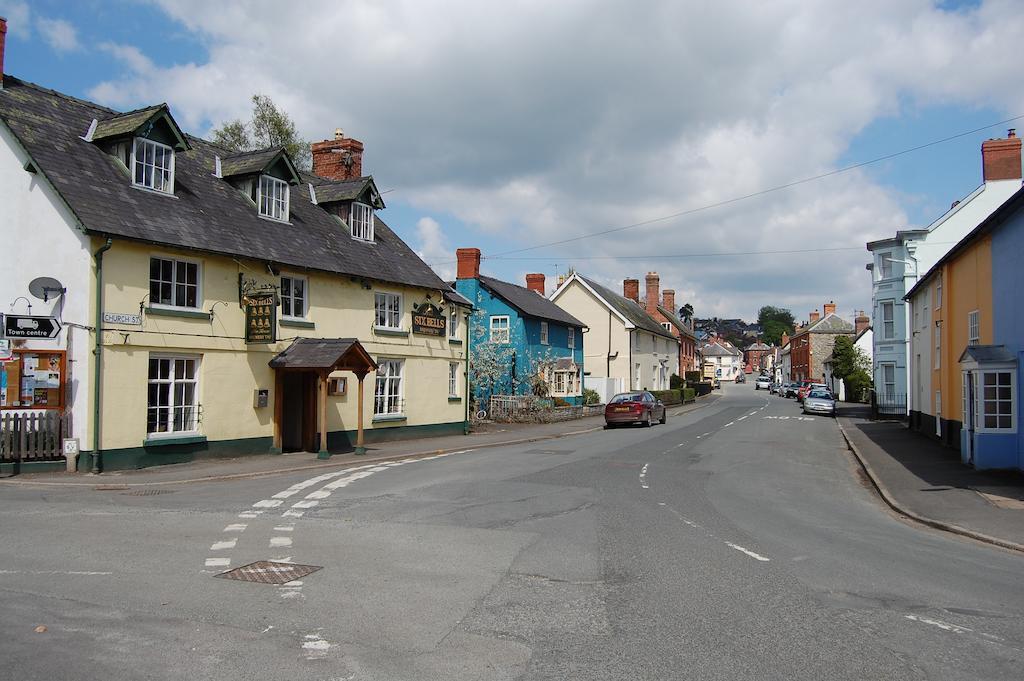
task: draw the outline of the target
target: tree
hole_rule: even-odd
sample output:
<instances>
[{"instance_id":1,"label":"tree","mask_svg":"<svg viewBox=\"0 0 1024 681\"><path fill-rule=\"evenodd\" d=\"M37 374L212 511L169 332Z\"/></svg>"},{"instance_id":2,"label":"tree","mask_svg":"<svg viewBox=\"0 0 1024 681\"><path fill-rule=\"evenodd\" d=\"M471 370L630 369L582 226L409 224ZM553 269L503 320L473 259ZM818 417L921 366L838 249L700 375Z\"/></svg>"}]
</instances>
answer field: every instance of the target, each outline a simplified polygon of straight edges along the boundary
<instances>
[{"instance_id":1,"label":"tree","mask_svg":"<svg viewBox=\"0 0 1024 681\"><path fill-rule=\"evenodd\" d=\"M296 166L302 169L308 169L312 167L310 144L299 136L294 123L286 112L280 110L268 96L256 94L252 96L253 114L249 123L238 119L226 122L212 132L213 142L232 150L242 152L275 147L284 147Z\"/></svg>"},{"instance_id":2,"label":"tree","mask_svg":"<svg viewBox=\"0 0 1024 681\"><path fill-rule=\"evenodd\" d=\"M843 380L846 386L846 401L862 401L867 387L871 385L871 361L863 351L855 345L853 339L849 336L839 336L836 340L833 347L833 376Z\"/></svg>"},{"instance_id":3,"label":"tree","mask_svg":"<svg viewBox=\"0 0 1024 681\"><path fill-rule=\"evenodd\" d=\"M687 303L680 308L679 313L681 317L684 321L688 322L692 319L694 312L694 307L689 303Z\"/></svg>"},{"instance_id":4,"label":"tree","mask_svg":"<svg viewBox=\"0 0 1024 681\"><path fill-rule=\"evenodd\" d=\"M790 310L769 305L761 307L758 314L758 323L762 329L762 334L766 342L772 345L779 345L783 333L792 334L794 329L795 321L793 314Z\"/></svg>"}]
</instances>

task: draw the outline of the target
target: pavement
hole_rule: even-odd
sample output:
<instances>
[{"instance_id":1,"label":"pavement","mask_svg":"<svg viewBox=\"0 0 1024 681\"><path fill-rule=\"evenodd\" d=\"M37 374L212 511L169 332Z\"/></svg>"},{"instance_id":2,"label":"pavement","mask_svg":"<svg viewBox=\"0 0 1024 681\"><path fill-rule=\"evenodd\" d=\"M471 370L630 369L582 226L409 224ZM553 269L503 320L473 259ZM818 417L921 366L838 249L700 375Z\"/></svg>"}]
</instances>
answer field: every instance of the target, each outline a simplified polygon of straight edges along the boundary
<instances>
[{"instance_id":1,"label":"pavement","mask_svg":"<svg viewBox=\"0 0 1024 681\"><path fill-rule=\"evenodd\" d=\"M211 459L131 470L105 472L98 475L57 472L24 473L0 477L0 484L47 486L76 486L106 489L177 485L271 476L318 469L335 469L393 460L425 457L449 453L460 453L485 448L513 445L578 435L602 429L604 424L603 415L561 422L544 424L510 424L487 422L477 425L469 435L456 435L379 443L369 446L365 455L350 453L336 454L327 460L318 459L316 453L302 452L276 455L262 454L229 458ZM720 392L699 398L695 403L669 407L669 417L683 415L712 403L721 397Z\"/></svg>"},{"instance_id":2,"label":"pavement","mask_svg":"<svg viewBox=\"0 0 1024 681\"><path fill-rule=\"evenodd\" d=\"M1024 475L1014 472L979 471L961 463L959 453L909 429L903 423L870 421L868 407L842 404L837 420L847 442L886 503L899 513L933 527L1013 550L1024 552Z\"/></svg>"}]
</instances>

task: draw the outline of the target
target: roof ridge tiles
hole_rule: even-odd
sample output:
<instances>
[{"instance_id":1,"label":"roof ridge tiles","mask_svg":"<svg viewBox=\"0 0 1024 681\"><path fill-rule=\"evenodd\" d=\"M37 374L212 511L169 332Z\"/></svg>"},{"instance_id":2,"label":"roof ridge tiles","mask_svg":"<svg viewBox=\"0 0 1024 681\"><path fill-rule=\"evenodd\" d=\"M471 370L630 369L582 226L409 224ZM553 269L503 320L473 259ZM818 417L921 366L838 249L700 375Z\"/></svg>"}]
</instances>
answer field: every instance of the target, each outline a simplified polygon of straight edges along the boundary
<instances>
[{"instance_id":1,"label":"roof ridge tiles","mask_svg":"<svg viewBox=\"0 0 1024 681\"><path fill-rule=\"evenodd\" d=\"M44 93L64 99L89 108L102 110L114 114L119 114L116 110L110 108L91 101L69 95L60 91L40 85L34 82L25 80L9 74L0 74L4 81L9 80L14 81L16 84L34 89ZM10 89L5 85L5 89ZM5 91L0 88L0 92Z\"/></svg>"}]
</instances>

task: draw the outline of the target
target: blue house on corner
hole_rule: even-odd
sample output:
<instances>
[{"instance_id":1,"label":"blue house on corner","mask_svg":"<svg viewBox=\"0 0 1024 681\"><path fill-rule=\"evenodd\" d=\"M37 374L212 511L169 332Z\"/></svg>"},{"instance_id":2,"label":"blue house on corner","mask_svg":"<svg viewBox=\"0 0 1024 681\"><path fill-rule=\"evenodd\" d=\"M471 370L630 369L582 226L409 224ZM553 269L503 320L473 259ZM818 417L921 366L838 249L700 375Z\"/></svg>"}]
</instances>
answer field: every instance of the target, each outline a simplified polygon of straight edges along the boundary
<instances>
[{"instance_id":1,"label":"blue house on corner","mask_svg":"<svg viewBox=\"0 0 1024 681\"><path fill-rule=\"evenodd\" d=\"M480 275L481 251L475 248L457 249L458 269L454 289L475 306L469 327L471 389L479 408L486 408L487 400L493 395L534 395L538 381L542 381L548 397L571 404L582 404L583 331L586 326L544 296L545 278L543 274L527 274L527 288Z\"/></svg>"}]
</instances>

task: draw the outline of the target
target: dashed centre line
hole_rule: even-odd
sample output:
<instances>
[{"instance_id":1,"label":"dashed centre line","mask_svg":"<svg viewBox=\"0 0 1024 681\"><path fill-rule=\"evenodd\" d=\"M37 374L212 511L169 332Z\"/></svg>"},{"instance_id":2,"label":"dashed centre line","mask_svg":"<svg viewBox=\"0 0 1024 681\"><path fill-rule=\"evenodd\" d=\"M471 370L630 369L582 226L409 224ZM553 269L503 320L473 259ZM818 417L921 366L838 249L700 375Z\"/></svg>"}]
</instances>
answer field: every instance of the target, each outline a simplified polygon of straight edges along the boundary
<instances>
[{"instance_id":1,"label":"dashed centre line","mask_svg":"<svg viewBox=\"0 0 1024 681\"><path fill-rule=\"evenodd\" d=\"M643 489L649 489L649 485L646 479L647 470L650 464L649 463L645 463L640 472L639 475L640 484Z\"/></svg>"}]
</instances>

